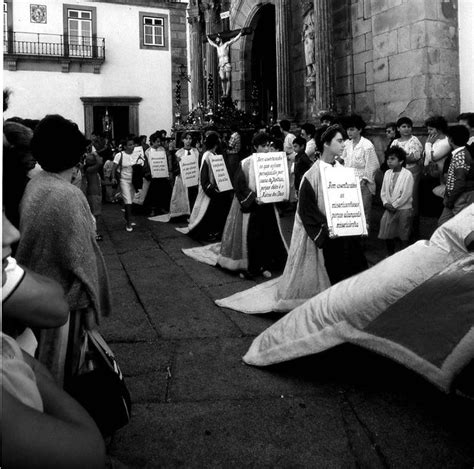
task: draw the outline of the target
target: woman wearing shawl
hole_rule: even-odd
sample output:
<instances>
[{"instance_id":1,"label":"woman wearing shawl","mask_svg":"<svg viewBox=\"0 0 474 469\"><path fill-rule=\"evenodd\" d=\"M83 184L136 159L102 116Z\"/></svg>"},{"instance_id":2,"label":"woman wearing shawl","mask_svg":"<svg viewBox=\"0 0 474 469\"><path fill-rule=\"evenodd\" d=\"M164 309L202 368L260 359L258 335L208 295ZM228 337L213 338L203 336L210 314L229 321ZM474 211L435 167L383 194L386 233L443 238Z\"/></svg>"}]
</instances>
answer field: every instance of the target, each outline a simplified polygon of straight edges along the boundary
<instances>
[{"instance_id":1,"label":"woman wearing shawl","mask_svg":"<svg viewBox=\"0 0 474 469\"><path fill-rule=\"evenodd\" d=\"M37 273L45 275L59 282L64 289L70 310L69 321L63 327L41 331L38 352L39 360L48 367L60 385L77 371L81 341L82 330L93 328L99 321L100 315L107 315L110 310L110 294L105 264L96 241L94 221L84 194L71 183L73 169L85 151L86 141L76 124L58 115L49 115L43 119L35 130L31 145L33 154L43 169L27 186L20 208L20 225L21 237L17 254L17 260Z\"/></svg>"},{"instance_id":2,"label":"woman wearing shawl","mask_svg":"<svg viewBox=\"0 0 474 469\"><path fill-rule=\"evenodd\" d=\"M231 204L231 191L221 192L219 190L213 173L210 161L210 156L215 155L220 142L218 134L213 132L206 137L205 146L207 150L204 154L201 161L199 190L193 210L191 214L188 227L183 229L179 228L178 231L185 233L198 240L217 241L221 236Z\"/></svg>"}]
</instances>

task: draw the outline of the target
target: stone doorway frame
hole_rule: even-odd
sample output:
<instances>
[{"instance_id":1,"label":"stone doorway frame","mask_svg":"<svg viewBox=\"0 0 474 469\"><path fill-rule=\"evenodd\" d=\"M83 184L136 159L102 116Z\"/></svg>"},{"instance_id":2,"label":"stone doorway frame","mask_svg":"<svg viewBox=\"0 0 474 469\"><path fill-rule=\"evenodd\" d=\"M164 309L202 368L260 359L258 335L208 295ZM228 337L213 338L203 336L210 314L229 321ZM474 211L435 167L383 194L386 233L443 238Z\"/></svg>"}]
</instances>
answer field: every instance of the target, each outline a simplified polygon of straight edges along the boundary
<instances>
[{"instance_id":1,"label":"stone doorway frame","mask_svg":"<svg viewBox=\"0 0 474 469\"><path fill-rule=\"evenodd\" d=\"M86 137L89 139L93 131L94 120L93 117L93 110L94 106L112 107L117 106L129 107L129 132L138 136L139 130L139 116L138 112L139 104L143 99L140 97L80 97L84 107L84 128Z\"/></svg>"}]
</instances>

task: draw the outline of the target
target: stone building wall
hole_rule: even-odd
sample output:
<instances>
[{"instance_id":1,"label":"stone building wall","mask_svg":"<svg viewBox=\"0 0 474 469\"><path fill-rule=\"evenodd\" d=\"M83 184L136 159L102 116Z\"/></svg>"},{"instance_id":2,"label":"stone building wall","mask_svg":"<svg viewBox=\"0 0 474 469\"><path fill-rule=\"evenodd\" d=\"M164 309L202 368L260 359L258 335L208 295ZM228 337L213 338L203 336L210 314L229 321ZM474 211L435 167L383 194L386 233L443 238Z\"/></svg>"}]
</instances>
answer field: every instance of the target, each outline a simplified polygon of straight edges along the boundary
<instances>
[{"instance_id":1,"label":"stone building wall","mask_svg":"<svg viewBox=\"0 0 474 469\"><path fill-rule=\"evenodd\" d=\"M362 114L367 121L377 126L396 119L402 115L410 116L416 124L421 124L428 115L441 114L452 120L459 111L459 72L456 11L446 7L450 2L419 0L334 0L333 5L337 108L340 113L356 112Z\"/></svg>"}]
</instances>

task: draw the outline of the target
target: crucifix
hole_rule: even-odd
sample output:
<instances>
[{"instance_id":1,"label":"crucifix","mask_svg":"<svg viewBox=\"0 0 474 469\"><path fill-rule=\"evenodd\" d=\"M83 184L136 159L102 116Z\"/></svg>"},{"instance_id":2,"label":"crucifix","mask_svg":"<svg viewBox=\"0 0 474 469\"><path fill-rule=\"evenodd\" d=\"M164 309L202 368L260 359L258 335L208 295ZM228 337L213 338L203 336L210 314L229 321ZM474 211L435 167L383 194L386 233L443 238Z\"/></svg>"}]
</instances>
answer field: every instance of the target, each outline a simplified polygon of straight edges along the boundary
<instances>
[{"instance_id":1,"label":"crucifix","mask_svg":"<svg viewBox=\"0 0 474 469\"><path fill-rule=\"evenodd\" d=\"M223 97L228 98L230 93L231 77L232 68L230 61L230 45L239 40L241 36L252 33L252 28L245 28L238 30L234 30L232 31L228 30L228 20L224 21L224 29L221 33L207 35L207 41L212 47L216 48L219 62L218 66L219 68L219 75L221 82Z\"/></svg>"}]
</instances>

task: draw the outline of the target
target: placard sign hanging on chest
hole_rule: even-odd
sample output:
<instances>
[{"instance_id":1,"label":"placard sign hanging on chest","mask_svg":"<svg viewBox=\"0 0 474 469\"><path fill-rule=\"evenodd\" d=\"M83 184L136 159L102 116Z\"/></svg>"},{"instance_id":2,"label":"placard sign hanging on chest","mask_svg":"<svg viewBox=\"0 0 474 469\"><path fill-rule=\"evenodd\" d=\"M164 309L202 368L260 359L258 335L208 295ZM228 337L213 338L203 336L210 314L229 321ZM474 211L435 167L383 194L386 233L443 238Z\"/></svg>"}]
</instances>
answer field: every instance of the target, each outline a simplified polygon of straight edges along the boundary
<instances>
[{"instance_id":1,"label":"placard sign hanging on chest","mask_svg":"<svg viewBox=\"0 0 474 469\"><path fill-rule=\"evenodd\" d=\"M181 175L184 184L187 188L197 186L198 182L199 172L198 159L196 156L192 154L183 155L180 160L179 163Z\"/></svg>"},{"instance_id":2,"label":"placard sign hanging on chest","mask_svg":"<svg viewBox=\"0 0 474 469\"><path fill-rule=\"evenodd\" d=\"M152 178L169 178L169 173L167 157L165 150L157 150L150 147L149 155L149 159L150 167Z\"/></svg>"},{"instance_id":3,"label":"placard sign hanging on chest","mask_svg":"<svg viewBox=\"0 0 474 469\"><path fill-rule=\"evenodd\" d=\"M289 196L289 176L287 160L285 152L271 152L269 153L256 153L252 155L252 160L255 176L257 196L263 203L273 203L288 200Z\"/></svg>"},{"instance_id":4,"label":"placard sign hanging on chest","mask_svg":"<svg viewBox=\"0 0 474 469\"><path fill-rule=\"evenodd\" d=\"M333 234L339 236L344 236L367 235L367 228L359 180L353 168L336 167L328 166L322 169L321 174L323 187L323 191L328 227Z\"/></svg>"},{"instance_id":5,"label":"placard sign hanging on chest","mask_svg":"<svg viewBox=\"0 0 474 469\"><path fill-rule=\"evenodd\" d=\"M228 172L224 159L222 155L210 155L209 158L213 174L217 185L220 192L223 192L234 189L233 188Z\"/></svg>"}]
</instances>

